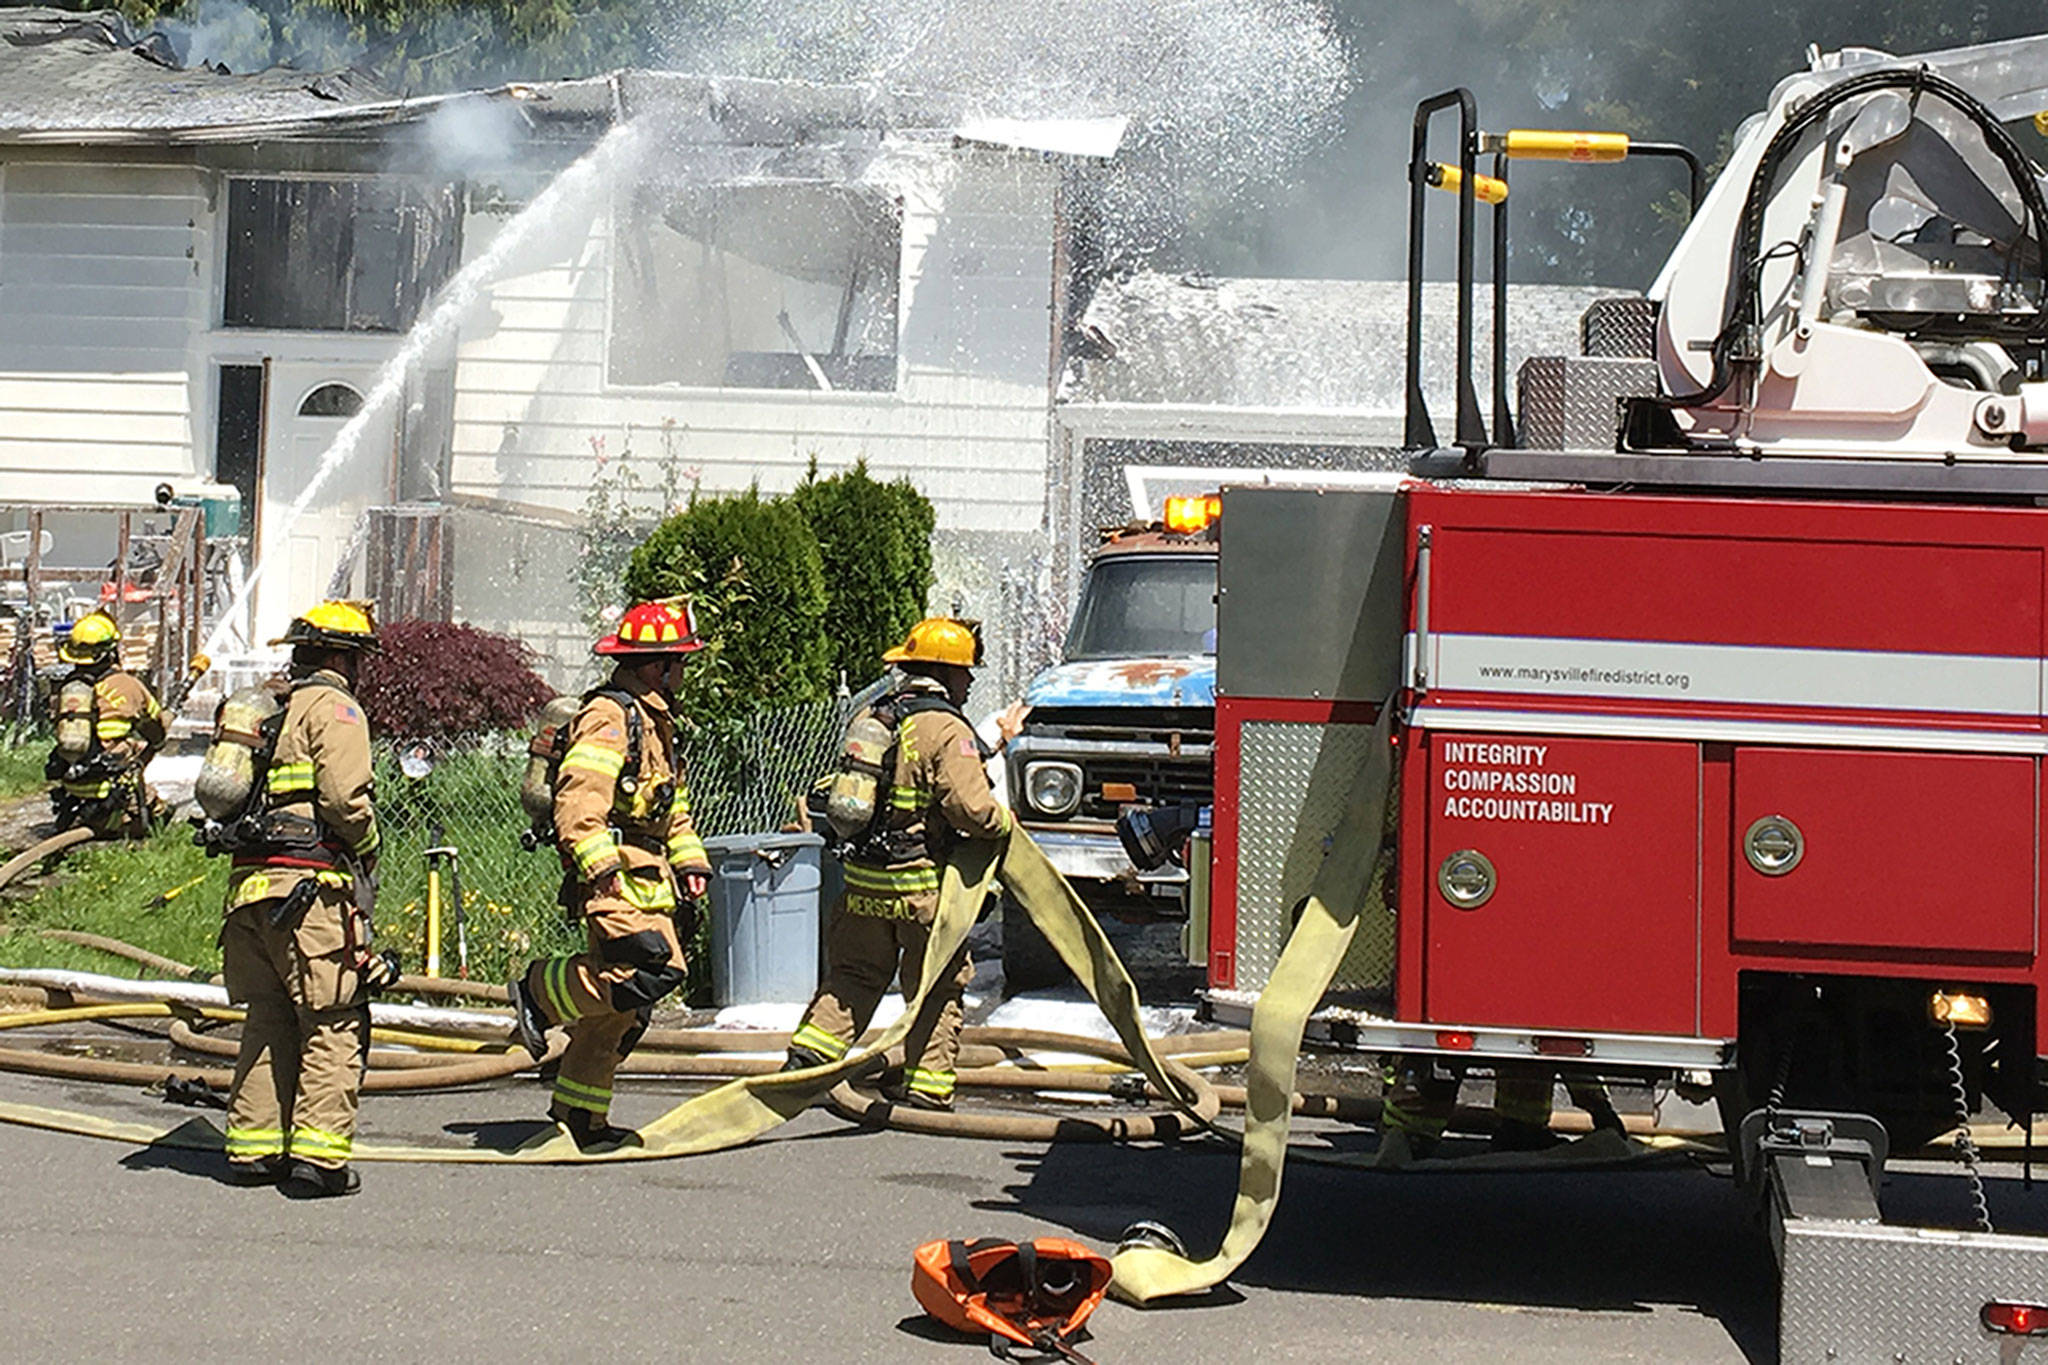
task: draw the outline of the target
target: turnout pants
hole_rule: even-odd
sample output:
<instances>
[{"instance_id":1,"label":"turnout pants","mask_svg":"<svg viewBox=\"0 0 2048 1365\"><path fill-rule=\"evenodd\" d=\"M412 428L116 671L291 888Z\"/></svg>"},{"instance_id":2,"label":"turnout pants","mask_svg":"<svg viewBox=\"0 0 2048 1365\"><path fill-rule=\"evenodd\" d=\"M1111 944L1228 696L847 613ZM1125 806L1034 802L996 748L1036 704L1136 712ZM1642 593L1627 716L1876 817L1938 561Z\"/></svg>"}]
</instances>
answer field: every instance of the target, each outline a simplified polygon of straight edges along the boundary
<instances>
[{"instance_id":1,"label":"turnout pants","mask_svg":"<svg viewBox=\"0 0 2048 1365\"><path fill-rule=\"evenodd\" d=\"M586 951L538 960L527 969L523 985L552 1023L565 1028L571 1040L560 1064L550 1112L559 1118L575 1108L603 1118L609 1113L616 1067L644 1032L656 1002L685 982L687 965L674 918L667 911L638 908L619 898L593 897L585 904Z\"/></svg>"},{"instance_id":2,"label":"turnout pants","mask_svg":"<svg viewBox=\"0 0 2048 1365\"><path fill-rule=\"evenodd\" d=\"M224 981L230 1000L247 1008L227 1120L226 1151L230 1162L251 1163L285 1154L324 1167L342 1167L350 1158L369 1034L369 1012L358 972L346 963L344 916L351 903L348 889L323 886L296 926L273 928L268 920L277 900L260 901L229 912L221 936Z\"/></svg>"},{"instance_id":3,"label":"turnout pants","mask_svg":"<svg viewBox=\"0 0 2048 1365\"><path fill-rule=\"evenodd\" d=\"M937 896L932 894L902 898L900 914L889 916L851 912L844 897L834 906L827 932L827 963L824 979L791 1041L830 1060L840 1059L869 1024L883 994L898 977L906 1001L918 992L931 921L936 914ZM940 1100L953 1097L963 1015L960 996L975 974L964 946L934 987L942 1002L934 1015L905 1038L905 1086Z\"/></svg>"}]
</instances>

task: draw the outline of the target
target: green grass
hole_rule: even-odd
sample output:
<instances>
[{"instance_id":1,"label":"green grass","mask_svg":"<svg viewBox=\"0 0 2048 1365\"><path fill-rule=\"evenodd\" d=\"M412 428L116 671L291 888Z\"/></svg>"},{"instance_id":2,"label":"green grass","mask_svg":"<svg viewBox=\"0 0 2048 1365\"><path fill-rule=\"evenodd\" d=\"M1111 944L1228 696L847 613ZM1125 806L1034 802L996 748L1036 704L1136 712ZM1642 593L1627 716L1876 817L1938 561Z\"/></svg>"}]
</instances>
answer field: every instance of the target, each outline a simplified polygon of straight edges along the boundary
<instances>
[{"instance_id":1,"label":"green grass","mask_svg":"<svg viewBox=\"0 0 2048 1365\"><path fill-rule=\"evenodd\" d=\"M62 967L133 977L157 976L153 969L85 947L53 941L32 932L40 927L78 930L118 939L211 972L219 968L218 936L226 874L225 861L207 858L192 843L189 827L166 828L143 842L92 844L65 854L49 881L24 898L0 900L0 920L10 931L0 938L0 965L22 967ZM153 897L191 882L202 877L159 908L149 906Z\"/></svg>"},{"instance_id":2,"label":"green grass","mask_svg":"<svg viewBox=\"0 0 2048 1365\"><path fill-rule=\"evenodd\" d=\"M0 730L0 799L15 797L43 789L48 785L43 770L51 749L48 737L7 730Z\"/></svg>"},{"instance_id":3,"label":"green grass","mask_svg":"<svg viewBox=\"0 0 2048 1365\"><path fill-rule=\"evenodd\" d=\"M451 844L457 849L468 922L471 980L502 983L534 957L582 948L583 931L568 924L555 902L562 869L551 847L528 853L519 840L528 822L516 793L525 753L521 745L510 753L477 748L443 757L425 780L405 778L387 752L377 755L378 813L383 831L375 921L378 947L396 950L406 972L424 970L427 872L424 848ZM66 855L48 880L25 897L0 899L0 966L73 968L130 976L156 976L153 970L101 952L40 937L34 928L62 928L115 938L212 972L220 965L217 941L226 882L227 860L206 857L192 844L190 826L174 825L140 843L92 844ZM703 1000L709 993L708 926L701 926L683 999ZM457 974L457 942L451 888L443 877L442 974ZM145 908L151 897L203 877L162 908Z\"/></svg>"}]
</instances>

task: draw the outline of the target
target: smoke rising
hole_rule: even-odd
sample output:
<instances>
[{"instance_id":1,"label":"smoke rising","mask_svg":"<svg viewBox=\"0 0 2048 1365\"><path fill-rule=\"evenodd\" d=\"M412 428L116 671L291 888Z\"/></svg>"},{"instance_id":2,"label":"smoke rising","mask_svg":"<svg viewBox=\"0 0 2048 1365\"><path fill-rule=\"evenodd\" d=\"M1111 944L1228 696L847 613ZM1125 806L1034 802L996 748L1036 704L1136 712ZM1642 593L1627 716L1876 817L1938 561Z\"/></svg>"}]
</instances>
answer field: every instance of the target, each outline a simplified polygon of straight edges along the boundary
<instances>
[{"instance_id":1,"label":"smoke rising","mask_svg":"<svg viewBox=\"0 0 2048 1365\"><path fill-rule=\"evenodd\" d=\"M662 51L666 66L710 73L794 78L963 95L988 116L1067 117L1119 114L1132 118L1132 135L1104 193L1112 254L1135 255L1182 237L1192 214L1280 180L1303 156L1335 137L1350 76L1349 60L1321 0L896 0L883 6L855 0L742 0L713 23L679 27Z\"/></svg>"}]
</instances>

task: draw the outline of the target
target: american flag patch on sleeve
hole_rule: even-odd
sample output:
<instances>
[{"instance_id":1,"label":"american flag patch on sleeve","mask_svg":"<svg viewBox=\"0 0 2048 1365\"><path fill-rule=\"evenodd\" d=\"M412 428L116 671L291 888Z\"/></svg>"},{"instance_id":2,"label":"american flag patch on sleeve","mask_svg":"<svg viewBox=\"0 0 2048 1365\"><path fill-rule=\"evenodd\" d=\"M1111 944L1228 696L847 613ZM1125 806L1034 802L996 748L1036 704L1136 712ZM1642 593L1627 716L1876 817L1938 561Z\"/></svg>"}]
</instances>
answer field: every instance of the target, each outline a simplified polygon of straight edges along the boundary
<instances>
[{"instance_id":1,"label":"american flag patch on sleeve","mask_svg":"<svg viewBox=\"0 0 2048 1365\"><path fill-rule=\"evenodd\" d=\"M359 723L360 715L356 707L346 702L336 701L334 708L334 716L337 721L350 724Z\"/></svg>"},{"instance_id":2,"label":"american flag patch on sleeve","mask_svg":"<svg viewBox=\"0 0 2048 1365\"><path fill-rule=\"evenodd\" d=\"M973 757L979 757L979 751L973 739L964 737L958 740L959 752L962 756Z\"/></svg>"}]
</instances>

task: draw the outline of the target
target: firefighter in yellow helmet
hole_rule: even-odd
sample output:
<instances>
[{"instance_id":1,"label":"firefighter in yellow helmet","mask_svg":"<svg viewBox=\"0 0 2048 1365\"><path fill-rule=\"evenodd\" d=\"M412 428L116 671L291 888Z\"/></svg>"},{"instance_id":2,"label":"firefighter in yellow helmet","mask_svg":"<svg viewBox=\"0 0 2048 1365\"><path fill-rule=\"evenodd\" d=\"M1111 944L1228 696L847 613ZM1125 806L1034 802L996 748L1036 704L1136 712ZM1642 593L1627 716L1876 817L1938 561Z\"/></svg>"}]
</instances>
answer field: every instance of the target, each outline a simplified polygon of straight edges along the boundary
<instances>
[{"instance_id":1,"label":"firefighter in yellow helmet","mask_svg":"<svg viewBox=\"0 0 2048 1365\"><path fill-rule=\"evenodd\" d=\"M224 1143L232 1177L242 1184L280 1180L286 1193L301 1198L355 1193L359 1179L349 1165L369 1031L369 992L396 973L372 954L369 908L378 845L368 724L354 693L361 659L378 648L374 623L365 604L331 600L309 609L274 644L291 645L290 682L268 758L235 836L221 847L232 856L221 945L227 995L246 1009Z\"/></svg>"},{"instance_id":2,"label":"firefighter in yellow helmet","mask_svg":"<svg viewBox=\"0 0 2048 1365\"><path fill-rule=\"evenodd\" d=\"M159 702L144 681L120 667L120 629L111 614L97 609L78 620L57 650L59 660L71 667L71 675L58 689L55 705L56 741L45 772L56 785L52 792L53 810L60 830L86 824L103 835L143 829L151 807L141 774L166 738L166 722Z\"/></svg>"},{"instance_id":3,"label":"firefighter in yellow helmet","mask_svg":"<svg viewBox=\"0 0 2048 1365\"><path fill-rule=\"evenodd\" d=\"M675 697L690 657L704 647L687 601L672 599L633 606L593 651L616 662L610 682L588 694L565 734L553 782L553 825L565 869L564 904L585 923L587 950L533 961L508 987L519 1037L536 1059L544 1055L546 1028L561 1025L569 1034L548 1112L583 1149L616 1145L636 1136L608 1123L614 1073L648 1026L655 1004L685 981L685 948L710 874L706 851L694 828L677 747Z\"/></svg>"},{"instance_id":4,"label":"firefighter in yellow helmet","mask_svg":"<svg viewBox=\"0 0 2048 1365\"><path fill-rule=\"evenodd\" d=\"M894 756L872 831L844 857L845 895L830 913L825 976L790 1043L785 1069L800 1069L839 1060L866 1026L891 982L899 978L906 1000L916 994L940 885L940 865L957 839L1004 839L1011 830L1011 813L995 799L984 764L988 756L962 711L981 652L979 637L970 623L934 616L915 625L902 645L884 654L884 661L900 666L904 681L875 702L872 711L894 734ZM964 949L941 969L939 1008L906 1038L902 1081L884 1086L891 1099L926 1109L952 1108L962 1015L960 995L974 973ZM1004 744L1021 730L1026 709L1019 703L1002 714L997 723Z\"/></svg>"}]
</instances>

